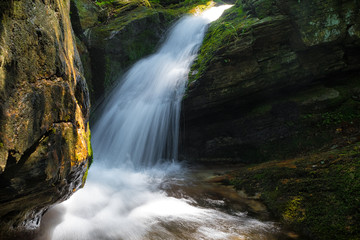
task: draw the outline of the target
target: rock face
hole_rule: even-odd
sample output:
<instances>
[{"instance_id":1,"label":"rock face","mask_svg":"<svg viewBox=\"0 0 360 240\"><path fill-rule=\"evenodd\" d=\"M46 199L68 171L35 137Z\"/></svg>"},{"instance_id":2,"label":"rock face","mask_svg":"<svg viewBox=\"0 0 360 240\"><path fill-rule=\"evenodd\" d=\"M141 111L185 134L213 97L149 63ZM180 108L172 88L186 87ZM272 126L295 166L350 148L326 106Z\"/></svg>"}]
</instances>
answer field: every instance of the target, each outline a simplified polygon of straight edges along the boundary
<instances>
[{"instance_id":1,"label":"rock face","mask_svg":"<svg viewBox=\"0 0 360 240\"><path fill-rule=\"evenodd\" d=\"M242 0L237 3L227 14L212 25L206 37L198 58L192 68L188 90L183 103L183 117L182 152L186 158L210 160L231 160L249 162L261 161L267 159L306 151L329 144L335 137L348 137L350 141L355 141L359 134L353 131L351 126L359 122L360 50L360 25L359 2L351 0L345 1L273 0Z\"/></svg>"},{"instance_id":2,"label":"rock face","mask_svg":"<svg viewBox=\"0 0 360 240\"><path fill-rule=\"evenodd\" d=\"M26 1L12 0L0 2L0 15L1 19L0 32L0 183L0 238L13 230L25 230L37 227L43 212L52 205L66 199L84 183L83 177L88 167L88 161L90 157L90 131L88 127L89 107L88 89L83 74L82 66L75 45L69 17L69 1L57 0L42 0Z\"/></svg>"}]
</instances>

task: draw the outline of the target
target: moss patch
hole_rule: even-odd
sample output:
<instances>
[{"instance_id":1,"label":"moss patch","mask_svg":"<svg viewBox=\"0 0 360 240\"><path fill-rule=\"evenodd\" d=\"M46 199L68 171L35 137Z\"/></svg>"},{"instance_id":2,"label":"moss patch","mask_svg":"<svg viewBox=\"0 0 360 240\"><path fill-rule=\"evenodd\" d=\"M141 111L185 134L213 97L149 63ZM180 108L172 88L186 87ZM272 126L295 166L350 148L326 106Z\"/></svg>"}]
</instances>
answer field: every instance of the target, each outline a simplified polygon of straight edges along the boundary
<instances>
[{"instance_id":1,"label":"moss patch","mask_svg":"<svg viewBox=\"0 0 360 240\"><path fill-rule=\"evenodd\" d=\"M272 212L286 224L307 235L313 239L360 239L360 214L359 210L360 202L360 141L347 146L297 158L280 161L274 161L248 167L235 172L228 176L228 181L238 189L242 189L250 194L261 193L261 198Z\"/></svg>"},{"instance_id":2,"label":"moss patch","mask_svg":"<svg viewBox=\"0 0 360 240\"><path fill-rule=\"evenodd\" d=\"M232 42L237 39L240 35L247 34L248 30L251 25L260 19L255 18L251 18L246 15L241 4L237 2L237 4L225 12L223 16L219 19L211 24L205 37L197 58L191 68L189 76L189 83L193 82L200 78L202 74L206 71L209 64L214 58L217 52L220 52L228 43Z\"/></svg>"},{"instance_id":3,"label":"moss patch","mask_svg":"<svg viewBox=\"0 0 360 240\"><path fill-rule=\"evenodd\" d=\"M87 147L89 159L88 168L90 168L90 167L93 162L93 151L91 141L91 133L89 125L89 121L87 124Z\"/></svg>"}]
</instances>

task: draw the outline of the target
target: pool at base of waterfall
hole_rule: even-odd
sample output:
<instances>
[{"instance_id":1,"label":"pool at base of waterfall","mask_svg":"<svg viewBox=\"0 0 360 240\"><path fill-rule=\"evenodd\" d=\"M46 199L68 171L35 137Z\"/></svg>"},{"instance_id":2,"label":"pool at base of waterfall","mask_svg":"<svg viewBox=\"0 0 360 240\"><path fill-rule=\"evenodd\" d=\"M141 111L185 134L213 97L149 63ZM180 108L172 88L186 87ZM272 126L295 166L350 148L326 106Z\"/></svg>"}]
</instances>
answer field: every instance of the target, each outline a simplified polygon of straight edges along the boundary
<instances>
[{"instance_id":1,"label":"pool at base of waterfall","mask_svg":"<svg viewBox=\"0 0 360 240\"><path fill-rule=\"evenodd\" d=\"M97 176L92 175L88 180L87 187L75 193L73 197L64 203L50 210L44 217L39 234L35 239L40 240L94 239L115 240L141 240L146 239L155 240L159 239L170 240L197 240L202 239L206 240L245 239L281 240L300 239L295 233L283 229L279 223L272 221L265 207L259 201L241 196L232 187L219 184L214 180L219 174L226 173L226 169L218 170L207 169L203 167L189 168L177 163L169 163L155 166L147 170L135 171L114 168L110 170L99 165L94 165L92 171L97 172ZM100 182L98 176L103 176Z\"/></svg>"}]
</instances>

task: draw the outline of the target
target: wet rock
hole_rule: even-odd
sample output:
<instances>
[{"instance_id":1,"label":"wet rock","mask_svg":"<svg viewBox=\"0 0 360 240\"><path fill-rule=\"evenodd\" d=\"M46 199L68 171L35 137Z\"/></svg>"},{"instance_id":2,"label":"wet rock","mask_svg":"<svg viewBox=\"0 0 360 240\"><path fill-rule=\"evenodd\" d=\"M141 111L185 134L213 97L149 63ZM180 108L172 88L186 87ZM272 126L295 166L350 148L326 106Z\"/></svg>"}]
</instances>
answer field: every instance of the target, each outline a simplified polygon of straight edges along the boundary
<instances>
[{"instance_id":1,"label":"wet rock","mask_svg":"<svg viewBox=\"0 0 360 240\"><path fill-rule=\"evenodd\" d=\"M74 39L69 17L69 1L51 0L9 1L0 5L1 26L0 31L0 57L1 61L0 70L0 200L0 238L12 232L21 231L36 228L39 224L42 213L52 205L68 198L83 182L83 176L87 168L89 156L88 150L90 145L88 122L90 104L87 86L83 76L82 67L78 53L74 43Z\"/></svg>"},{"instance_id":2,"label":"wet rock","mask_svg":"<svg viewBox=\"0 0 360 240\"><path fill-rule=\"evenodd\" d=\"M228 182L238 189L252 195L261 192L260 199L267 206L268 210L282 222L302 235L300 239L335 239L343 240L357 238L360 226L354 219L359 219L359 212L355 210L358 204L358 195L353 193L358 191L360 182L356 176L360 175L359 164L359 141L345 146L339 146L333 149L321 150L314 153L308 153L306 156L282 160L270 161L241 168L228 175Z\"/></svg>"},{"instance_id":3,"label":"wet rock","mask_svg":"<svg viewBox=\"0 0 360 240\"><path fill-rule=\"evenodd\" d=\"M302 1L243 0L239 2L220 19L211 26L189 76L190 84L183 102L183 156L188 159L206 159L226 157L233 160L249 162L260 161L290 153L294 154L324 145L334 138L330 132L359 118L356 113L359 108L356 90L360 80L358 73L360 68L360 44L357 32L349 29L358 29L359 5L356 1ZM235 139L233 141L216 145L209 149L209 144L225 138Z\"/></svg>"}]
</instances>

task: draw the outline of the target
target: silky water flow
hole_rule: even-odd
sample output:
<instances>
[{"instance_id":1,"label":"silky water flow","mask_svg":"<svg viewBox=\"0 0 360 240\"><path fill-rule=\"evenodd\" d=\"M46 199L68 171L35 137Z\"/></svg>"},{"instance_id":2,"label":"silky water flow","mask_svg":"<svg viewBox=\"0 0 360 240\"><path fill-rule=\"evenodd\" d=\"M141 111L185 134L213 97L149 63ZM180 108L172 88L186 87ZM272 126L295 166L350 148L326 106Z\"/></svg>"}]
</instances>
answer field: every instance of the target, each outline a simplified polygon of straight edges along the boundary
<instances>
[{"instance_id":1,"label":"silky water flow","mask_svg":"<svg viewBox=\"0 0 360 240\"><path fill-rule=\"evenodd\" d=\"M86 185L65 202L51 209L44 217L38 239L73 240L107 239L111 240L164 239L268 239L264 233L277 230L272 222L262 222L249 217L246 213L234 211L230 213L212 208L202 206L192 197L180 189L190 181L185 167L176 162L179 128L179 120L181 100L184 92L189 70L203 39L208 24L219 17L229 5L211 8L199 16L187 16L179 20L171 30L167 39L156 53L136 63L115 88L101 110L102 114L93 129L94 164L90 168ZM170 192L177 192L182 194L170 194ZM220 199L216 204L223 204Z\"/></svg>"}]
</instances>

